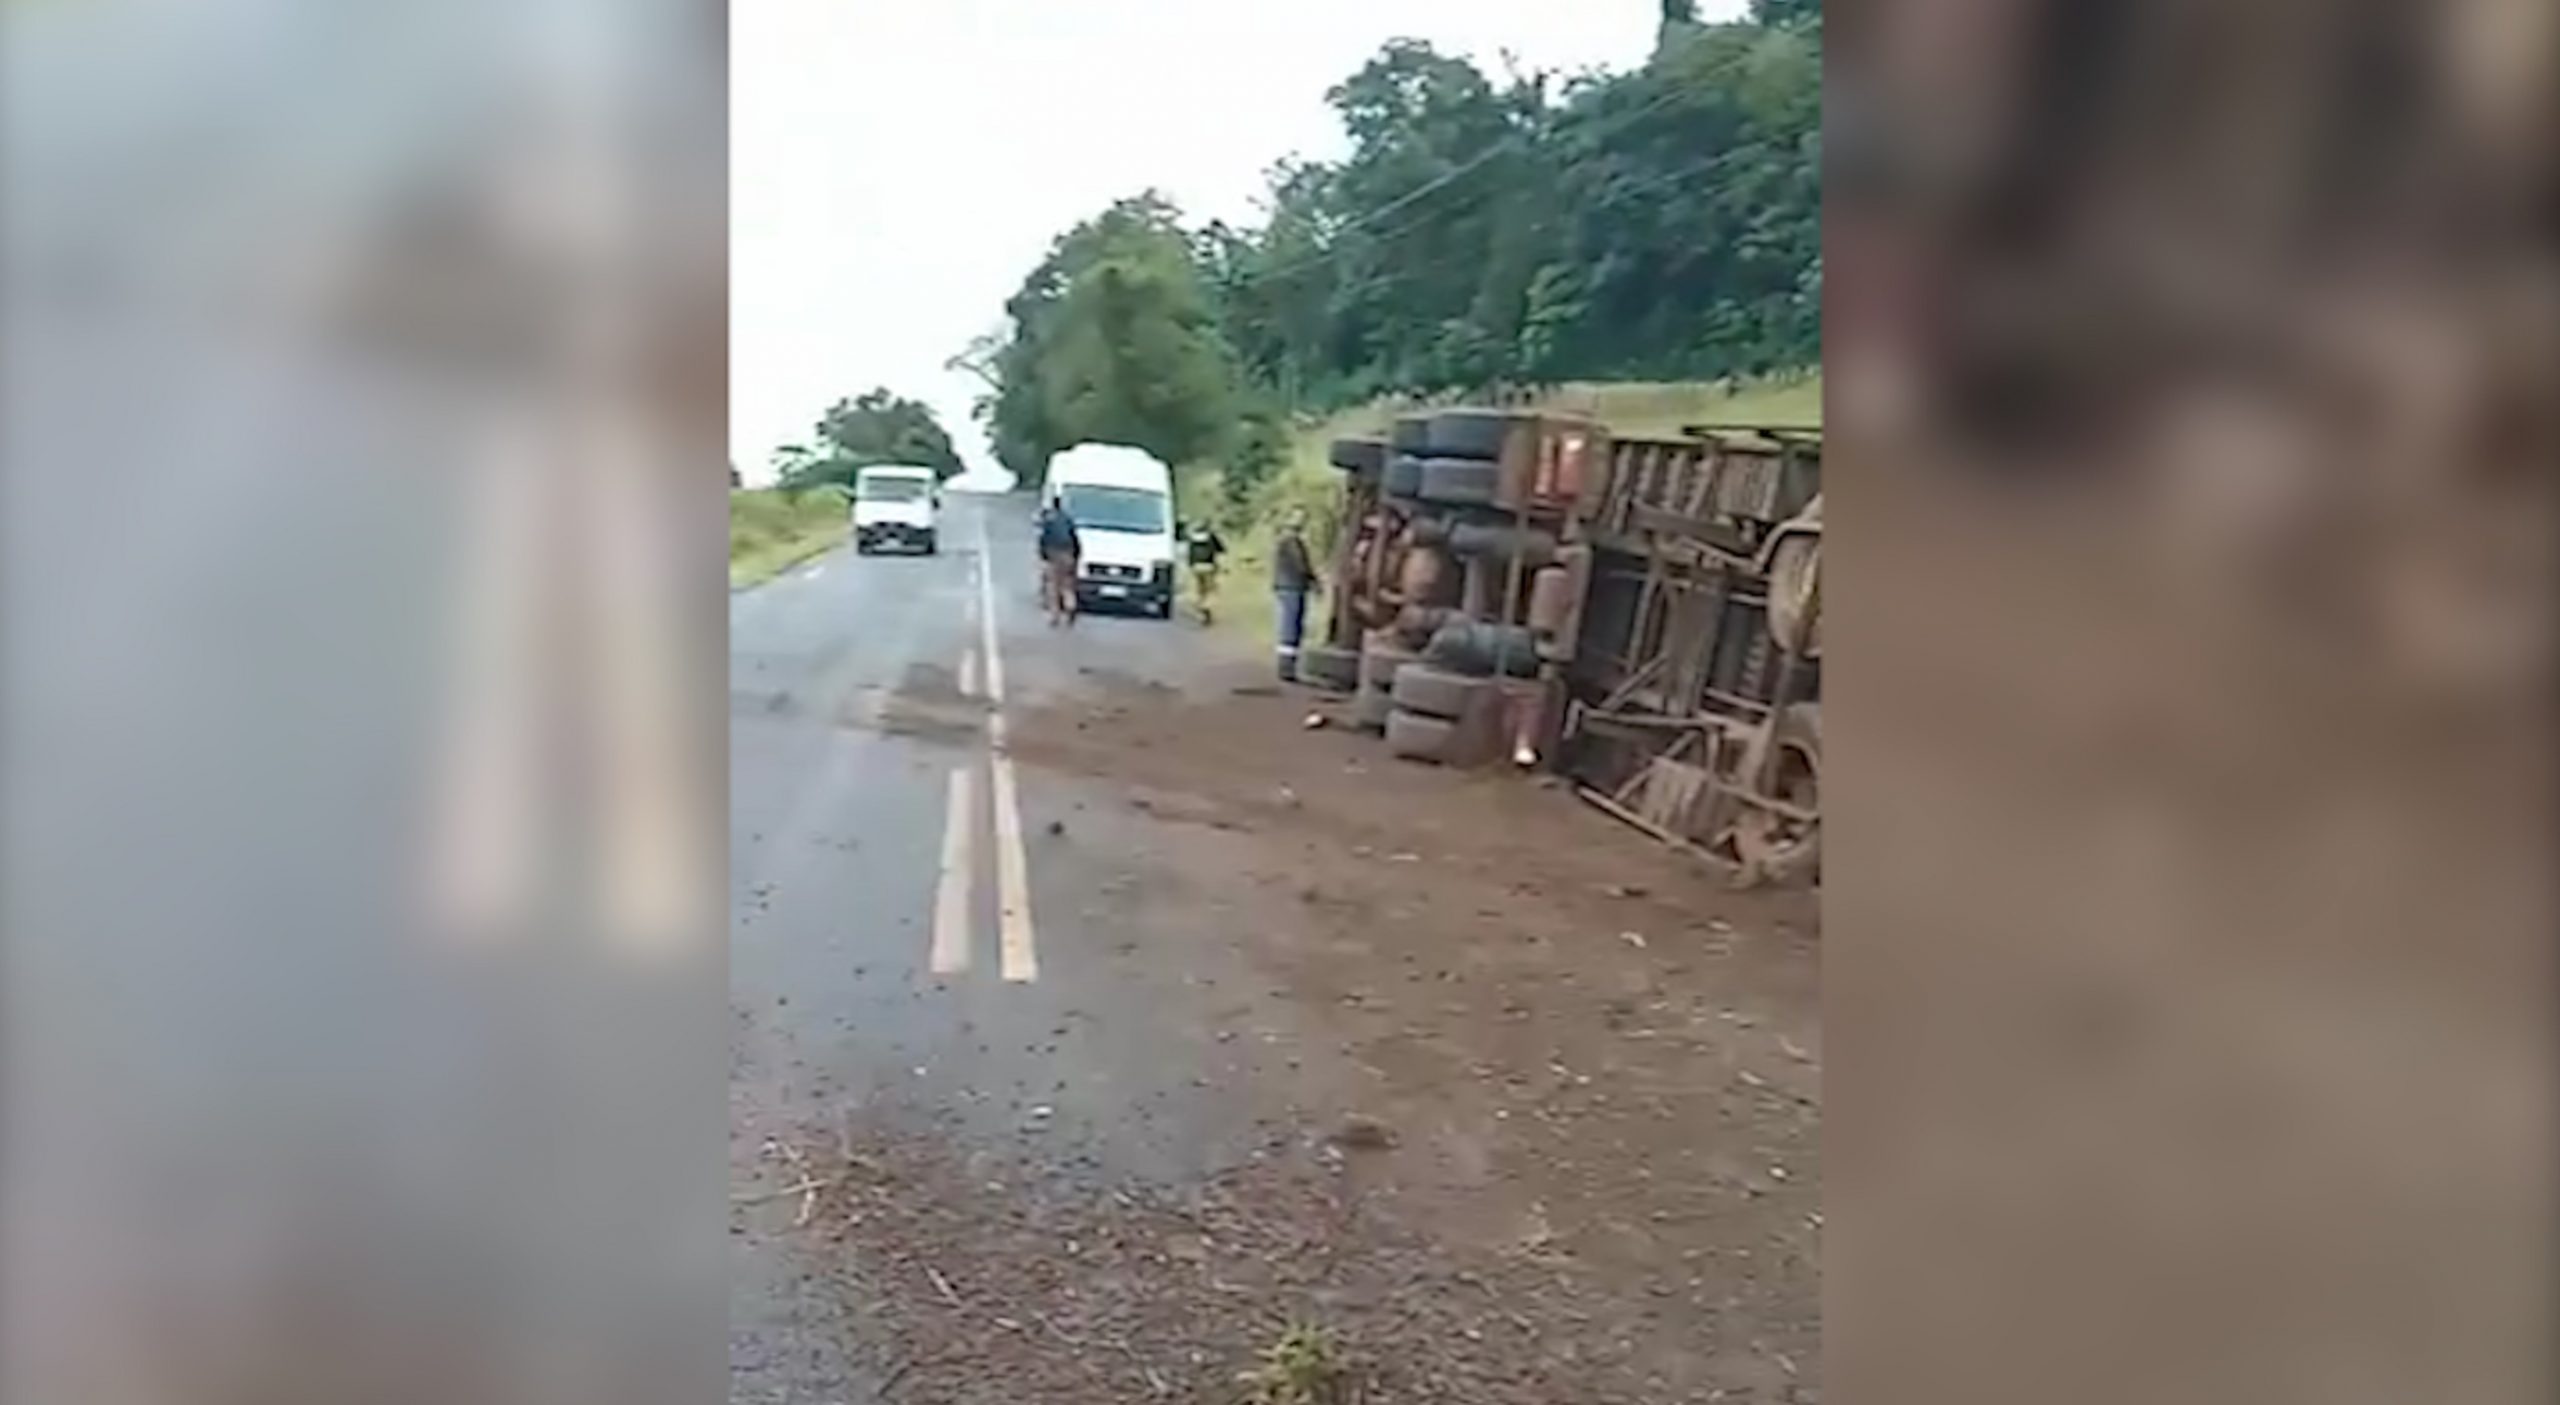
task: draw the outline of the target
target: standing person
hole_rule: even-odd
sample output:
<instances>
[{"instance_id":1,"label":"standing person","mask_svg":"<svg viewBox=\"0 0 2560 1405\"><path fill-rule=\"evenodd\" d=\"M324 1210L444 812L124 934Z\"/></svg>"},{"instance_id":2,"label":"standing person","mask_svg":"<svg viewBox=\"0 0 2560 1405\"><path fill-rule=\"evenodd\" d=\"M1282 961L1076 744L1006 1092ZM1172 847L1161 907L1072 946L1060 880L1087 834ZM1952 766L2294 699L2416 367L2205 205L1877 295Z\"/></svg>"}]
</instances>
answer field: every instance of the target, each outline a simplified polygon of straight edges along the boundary
<instances>
[{"instance_id":1,"label":"standing person","mask_svg":"<svg viewBox=\"0 0 2560 1405\"><path fill-rule=\"evenodd\" d=\"M1080 561L1080 542L1077 526L1061 494L1052 490L1038 518L1038 548L1043 567L1044 601L1050 626L1073 625L1077 611L1075 587Z\"/></svg>"},{"instance_id":2,"label":"standing person","mask_svg":"<svg viewBox=\"0 0 2560 1405\"><path fill-rule=\"evenodd\" d=\"M1285 681L1296 682L1309 593L1320 586L1304 536L1306 515L1303 509L1292 509L1284 520L1276 546L1273 564L1273 586L1276 614L1276 647L1279 676Z\"/></svg>"},{"instance_id":3,"label":"standing person","mask_svg":"<svg viewBox=\"0 0 2560 1405\"><path fill-rule=\"evenodd\" d=\"M1226 550L1226 545L1213 526L1196 522L1186 533L1186 552L1199 619L1204 626L1212 622L1212 603L1217 583L1220 562Z\"/></svg>"}]
</instances>

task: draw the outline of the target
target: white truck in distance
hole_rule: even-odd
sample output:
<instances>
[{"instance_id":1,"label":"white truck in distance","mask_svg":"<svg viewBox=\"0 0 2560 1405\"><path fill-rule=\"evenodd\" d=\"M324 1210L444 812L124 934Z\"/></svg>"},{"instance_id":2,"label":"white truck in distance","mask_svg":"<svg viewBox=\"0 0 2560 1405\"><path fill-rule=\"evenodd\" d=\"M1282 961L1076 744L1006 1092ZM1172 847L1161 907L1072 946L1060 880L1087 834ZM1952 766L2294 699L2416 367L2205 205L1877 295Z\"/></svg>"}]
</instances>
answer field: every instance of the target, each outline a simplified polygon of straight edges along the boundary
<instances>
[{"instance_id":1,"label":"white truck in distance","mask_svg":"<svg viewBox=\"0 0 2560 1405\"><path fill-rule=\"evenodd\" d=\"M860 469L855 479L852 519L857 554L869 554L890 543L931 555L938 551L938 519L941 495L939 475L930 467L882 465Z\"/></svg>"}]
</instances>

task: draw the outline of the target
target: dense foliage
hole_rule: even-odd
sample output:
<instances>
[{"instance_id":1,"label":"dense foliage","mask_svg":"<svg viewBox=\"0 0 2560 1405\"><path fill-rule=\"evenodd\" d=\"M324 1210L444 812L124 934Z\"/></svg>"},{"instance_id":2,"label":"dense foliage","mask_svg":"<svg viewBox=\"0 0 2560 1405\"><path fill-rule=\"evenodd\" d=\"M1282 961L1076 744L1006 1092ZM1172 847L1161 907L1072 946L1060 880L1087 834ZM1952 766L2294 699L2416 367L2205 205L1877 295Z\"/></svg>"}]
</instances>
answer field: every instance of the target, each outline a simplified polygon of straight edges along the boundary
<instances>
[{"instance_id":1,"label":"dense foliage","mask_svg":"<svg viewBox=\"0 0 2560 1405\"><path fill-rule=\"evenodd\" d=\"M849 486L860 469L880 463L931 467L947 480L964 468L955 446L927 404L894 395L884 388L871 391L854 400L837 400L812 429L812 443L784 445L775 452L774 464L778 486L795 490L831 483Z\"/></svg>"},{"instance_id":2,"label":"dense foliage","mask_svg":"<svg viewBox=\"0 0 2560 1405\"><path fill-rule=\"evenodd\" d=\"M1260 226L1187 228L1178 210L1153 193L1124 200L1062 235L1008 304L1006 329L961 359L990 384L979 410L1002 462L1034 475L1057 448L1093 438L1138 444L1177 464L1215 458L1250 478L1283 453L1288 415L1377 398L1595 379L1706 379L1804 366L1819 360L1820 15L1817 0L1763 0L1743 22L1700 24L1687 0L1665 0L1658 50L1642 69L1557 83L1549 74L1492 75L1416 41L1394 41L1328 94L1352 146L1339 163L1286 163L1273 172Z\"/></svg>"}]
</instances>

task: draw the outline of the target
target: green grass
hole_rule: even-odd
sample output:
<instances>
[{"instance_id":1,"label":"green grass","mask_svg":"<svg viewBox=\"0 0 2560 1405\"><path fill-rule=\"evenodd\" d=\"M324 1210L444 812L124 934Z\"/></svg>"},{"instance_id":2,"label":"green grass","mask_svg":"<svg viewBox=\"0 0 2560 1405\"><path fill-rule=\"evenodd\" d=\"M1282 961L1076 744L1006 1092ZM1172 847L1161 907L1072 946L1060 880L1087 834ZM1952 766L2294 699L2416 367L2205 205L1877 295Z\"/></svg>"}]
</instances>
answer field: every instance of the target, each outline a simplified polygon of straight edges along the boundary
<instances>
[{"instance_id":1,"label":"green grass","mask_svg":"<svg viewBox=\"0 0 2560 1405\"><path fill-rule=\"evenodd\" d=\"M1640 438L1677 437L1685 426L1697 424L1819 429L1822 425L1822 377L1819 370L1744 383L1730 391L1711 383L1632 383L1568 385L1544 401L1556 409L1589 413L1616 434Z\"/></svg>"},{"instance_id":2,"label":"green grass","mask_svg":"<svg viewBox=\"0 0 2560 1405\"><path fill-rule=\"evenodd\" d=\"M733 590L761 583L803 561L838 545L848 536L850 499L842 489L826 485L793 495L776 489L733 490L730 496L730 583Z\"/></svg>"},{"instance_id":3,"label":"green grass","mask_svg":"<svg viewBox=\"0 0 2560 1405\"><path fill-rule=\"evenodd\" d=\"M1393 404L1378 404L1347 410L1304 425L1295 438L1291 461L1244 506L1229 511L1217 469L1185 470L1177 490L1186 516L1211 511L1227 536L1230 552L1213 607L1220 626L1238 628L1267 646L1275 630L1268 585L1276 526L1292 506L1307 510L1310 540L1320 571L1328 571L1340 524L1342 475L1328 461L1329 444L1337 437L1383 433L1399 411ZM1741 425L1819 429L1822 423L1822 374L1818 369L1749 382L1730 389L1711 383L1580 383L1563 386L1538 402L1542 407L1591 415L1616 434L1643 438L1678 437L1686 425ZM1321 636L1327 602L1309 606L1309 636Z\"/></svg>"},{"instance_id":4,"label":"green grass","mask_svg":"<svg viewBox=\"0 0 2560 1405\"><path fill-rule=\"evenodd\" d=\"M1334 1405L1348 1397L1352 1380L1332 1333L1314 1323L1296 1323L1263 1349L1254 1367L1239 1374L1238 1383L1246 1387L1248 1405Z\"/></svg>"}]
</instances>

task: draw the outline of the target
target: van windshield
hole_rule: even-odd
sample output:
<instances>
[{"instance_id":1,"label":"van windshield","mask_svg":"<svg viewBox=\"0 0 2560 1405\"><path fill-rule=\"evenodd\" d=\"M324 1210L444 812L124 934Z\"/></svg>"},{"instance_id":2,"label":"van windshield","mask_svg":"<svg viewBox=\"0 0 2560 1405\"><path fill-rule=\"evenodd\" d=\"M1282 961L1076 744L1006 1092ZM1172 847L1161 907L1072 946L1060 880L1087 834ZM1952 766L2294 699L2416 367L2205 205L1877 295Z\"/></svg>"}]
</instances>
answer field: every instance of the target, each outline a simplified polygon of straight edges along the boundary
<instances>
[{"instance_id":1,"label":"van windshield","mask_svg":"<svg viewBox=\"0 0 2560 1405\"><path fill-rule=\"evenodd\" d=\"M913 476L866 476L857 479L857 496L859 500L874 502L904 502L915 501L928 495L929 487L926 479Z\"/></svg>"},{"instance_id":2,"label":"van windshield","mask_svg":"<svg viewBox=\"0 0 2560 1405\"><path fill-rule=\"evenodd\" d=\"M1062 490L1064 501L1078 528L1157 534L1170 529L1167 495L1150 489L1081 485L1067 485Z\"/></svg>"}]
</instances>

